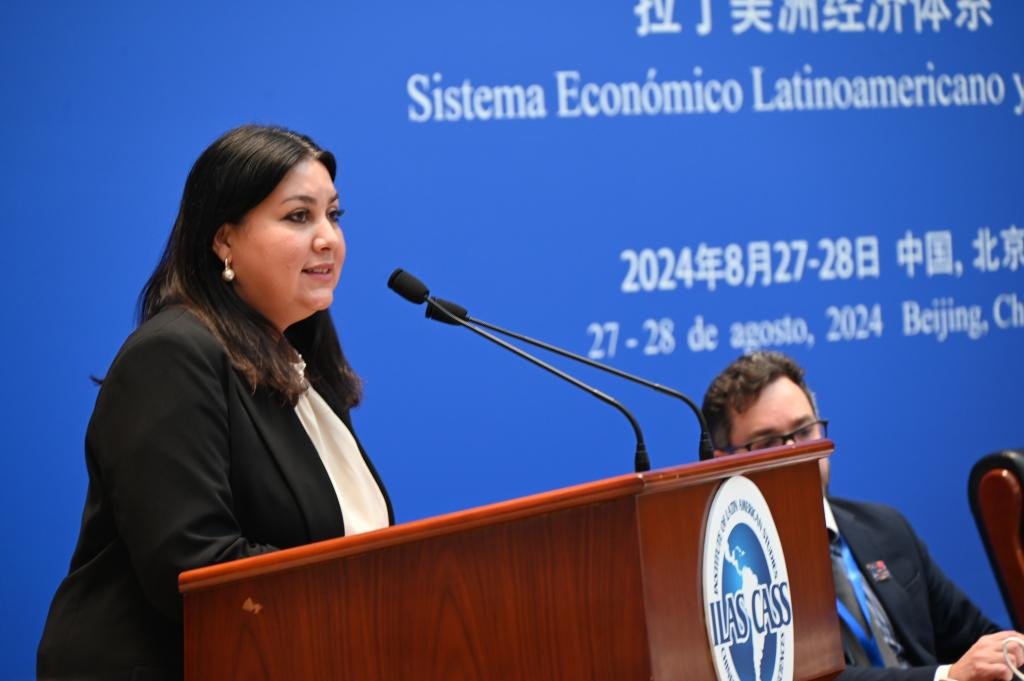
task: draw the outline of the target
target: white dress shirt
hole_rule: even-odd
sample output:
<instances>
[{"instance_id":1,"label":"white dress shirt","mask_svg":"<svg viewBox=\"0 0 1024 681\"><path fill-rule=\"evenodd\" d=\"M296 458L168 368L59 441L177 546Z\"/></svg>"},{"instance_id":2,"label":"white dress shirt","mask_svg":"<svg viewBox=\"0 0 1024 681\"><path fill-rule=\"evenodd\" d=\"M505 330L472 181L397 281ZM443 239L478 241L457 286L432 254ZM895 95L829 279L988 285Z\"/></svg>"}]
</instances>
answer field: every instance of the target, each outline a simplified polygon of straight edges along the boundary
<instances>
[{"instance_id":1,"label":"white dress shirt","mask_svg":"<svg viewBox=\"0 0 1024 681\"><path fill-rule=\"evenodd\" d=\"M387 527L389 523L387 506L379 486L368 467L351 432L319 394L310 386L300 397L295 407L295 411L321 459L333 486L342 512L345 536Z\"/></svg>"}]
</instances>

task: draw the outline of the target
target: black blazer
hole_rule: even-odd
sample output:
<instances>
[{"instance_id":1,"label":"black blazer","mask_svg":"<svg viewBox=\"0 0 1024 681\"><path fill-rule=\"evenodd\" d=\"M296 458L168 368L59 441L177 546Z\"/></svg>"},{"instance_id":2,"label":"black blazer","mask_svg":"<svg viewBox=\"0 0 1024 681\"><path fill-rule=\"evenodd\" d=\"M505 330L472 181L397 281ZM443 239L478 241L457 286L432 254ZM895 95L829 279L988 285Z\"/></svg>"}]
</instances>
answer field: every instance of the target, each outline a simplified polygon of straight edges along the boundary
<instances>
[{"instance_id":1,"label":"black blazer","mask_svg":"<svg viewBox=\"0 0 1024 681\"><path fill-rule=\"evenodd\" d=\"M897 637L912 668L905 670L849 667L837 678L843 681L932 681L938 665L955 663L981 636L999 631L999 627L984 615L932 560L926 548L901 513L888 506L831 498L830 503L840 532L848 544L859 567L882 559L891 574L891 579L877 581L865 574L892 623Z\"/></svg>"},{"instance_id":2,"label":"black blazer","mask_svg":"<svg viewBox=\"0 0 1024 681\"><path fill-rule=\"evenodd\" d=\"M233 369L222 346L201 322L183 308L172 306L139 327L120 350L102 384L86 436L86 460L89 482L79 539L68 574L54 597L38 652L38 674L41 679L180 679L182 675L182 603L176 579L181 571L344 535L344 525L337 497L318 454L292 408L271 392L260 389L254 395L245 379ZM316 389L351 429L348 414L329 387L317 385ZM390 523L394 523L391 503L374 467L362 453L387 502Z\"/></svg>"}]
</instances>

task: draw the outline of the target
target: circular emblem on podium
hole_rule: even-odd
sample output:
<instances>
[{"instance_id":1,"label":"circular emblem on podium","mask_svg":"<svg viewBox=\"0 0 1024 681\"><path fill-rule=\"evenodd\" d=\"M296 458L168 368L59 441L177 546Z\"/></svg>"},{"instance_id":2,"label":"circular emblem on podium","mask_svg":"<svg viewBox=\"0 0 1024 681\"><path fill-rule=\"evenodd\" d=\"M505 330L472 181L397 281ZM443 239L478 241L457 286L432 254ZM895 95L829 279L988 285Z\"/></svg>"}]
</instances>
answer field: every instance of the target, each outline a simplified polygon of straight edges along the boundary
<instances>
[{"instance_id":1,"label":"circular emblem on podium","mask_svg":"<svg viewBox=\"0 0 1024 681\"><path fill-rule=\"evenodd\" d=\"M771 512L758 487L746 477L737 476L729 479L719 487L712 502L706 525L703 559L703 584L705 616L713 660L719 681L793 681L793 617L788 576L783 550Z\"/></svg>"}]
</instances>

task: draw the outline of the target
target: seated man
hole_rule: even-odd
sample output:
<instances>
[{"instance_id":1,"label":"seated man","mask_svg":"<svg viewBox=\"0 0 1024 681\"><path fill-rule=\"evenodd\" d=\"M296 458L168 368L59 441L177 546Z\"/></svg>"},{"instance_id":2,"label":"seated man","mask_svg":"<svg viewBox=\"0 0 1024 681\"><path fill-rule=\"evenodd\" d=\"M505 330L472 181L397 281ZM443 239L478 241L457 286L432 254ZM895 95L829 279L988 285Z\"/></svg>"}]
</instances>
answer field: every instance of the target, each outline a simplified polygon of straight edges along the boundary
<instances>
[{"instance_id":1,"label":"seated man","mask_svg":"<svg viewBox=\"0 0 1024 681\"><path fill-rule=\"evenodd\" d=\"M1001 643L1009 636L1021 636L1014 631L1000 631L937 566L904 517L891 507L828 497L824 509L832 556L843 649L848 667L839 678L844 680L927 681L947 679L958 681L1009 680L1013 677L1003 661ZM790 358L777 352L758 352L738 358L711 383L702 405L718 455L749 451L826 437L826 421L819 416L802 369ZM827 458L820 461L823 491L830 475ZM1024 657L1015 646L1010 646L1018 665L1024 664Z\"/></svg>"}]
</instances>

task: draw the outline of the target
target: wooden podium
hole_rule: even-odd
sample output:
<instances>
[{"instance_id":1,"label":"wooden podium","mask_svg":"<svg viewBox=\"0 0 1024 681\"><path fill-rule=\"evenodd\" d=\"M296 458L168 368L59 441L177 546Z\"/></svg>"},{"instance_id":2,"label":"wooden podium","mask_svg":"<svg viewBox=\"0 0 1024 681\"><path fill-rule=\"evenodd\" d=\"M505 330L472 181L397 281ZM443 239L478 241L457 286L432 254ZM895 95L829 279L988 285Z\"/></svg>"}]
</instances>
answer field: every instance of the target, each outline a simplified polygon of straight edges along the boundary
<instances>
[{"instance_id":1,"label":"wooden podium","mask_svg":"<svg viewBox=\"0 0 1024 681\"><path fill-rule=\"evenodd\" d=\"M794 680L831 680L843 667L817 460L832 453L832 443L820 441L609 479L183 573L179 581L184 598L186 680L255 681L274 679L428 680L715 679L704 611L701 578L704 524L715 489L728 476L745 475L758 485L774 515L789 572L794 632Z\"/></svg>"}]
</instances>

